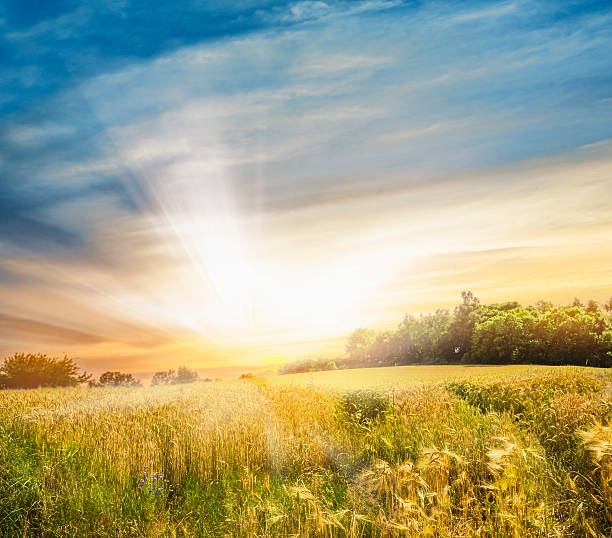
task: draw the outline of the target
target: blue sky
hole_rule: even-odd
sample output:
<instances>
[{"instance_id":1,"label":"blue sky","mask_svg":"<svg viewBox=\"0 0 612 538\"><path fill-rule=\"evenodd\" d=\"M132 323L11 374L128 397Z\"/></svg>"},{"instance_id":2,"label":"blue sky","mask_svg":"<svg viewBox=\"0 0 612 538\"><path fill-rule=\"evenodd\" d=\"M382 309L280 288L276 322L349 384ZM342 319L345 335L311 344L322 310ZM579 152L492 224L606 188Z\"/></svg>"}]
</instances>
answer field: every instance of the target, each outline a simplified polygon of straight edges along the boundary
<instances>
[{"instance_id":1,"label":"blue sky","mask_svg":"<svg viewBox=\"0 0 612 538\"><path fill-rule=\"evenodd\" d=\"M487 299L567 300L582 292L602 301L611 291L602 265L610 256L609 168L612 145L612 7L604 2L403 2L398 0L270 2L176 2L155 6L121 0L104 2L9 2L0 7L0 284L4 300L0 307L0 348L12 351L25 338L37 337L44 348L72 348L76 332L93 348L79 352L93 361L111 354L137 369L172 344L188 357L205 354L216 365L240 356L297 355L336 349L345 333L359 324L389 325L403 312L449 306L462 288L470 287Z\"/></svg>"}]
</instances>

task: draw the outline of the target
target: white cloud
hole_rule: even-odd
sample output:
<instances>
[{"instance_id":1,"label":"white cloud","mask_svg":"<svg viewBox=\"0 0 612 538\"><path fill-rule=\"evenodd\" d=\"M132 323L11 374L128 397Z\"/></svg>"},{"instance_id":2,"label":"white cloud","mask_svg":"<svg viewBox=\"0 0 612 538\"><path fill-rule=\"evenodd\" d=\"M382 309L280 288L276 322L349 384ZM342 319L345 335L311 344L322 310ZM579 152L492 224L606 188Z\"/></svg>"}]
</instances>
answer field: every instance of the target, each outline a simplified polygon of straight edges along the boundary
<instances>
[{"instance_id":1,"label":"white cloud","mask_svg":"<svg viewBox=\"0 0 612 538\"><path fill-rule=\"evenodd\" d=\"M483 19L497 18L505 16L509 14L517 12L517 3L504 3L495 6L465 13L453 17L454 22L465 22Z\"/></svg>"},{"instance_id":2,"label":"white cloud","mask_svg":"<svg viewBox=\"0 0 612 538\"><path fill-rule=\"evenodd\" d=\"M353 1L345 3L329 4L316 0L306 0L292 4L287 8L280 8L271 12L258 12L259 16L264 20L271 23L296 23L312 21L325 21L354 15L387 10L402 5L402 0L377 0Z\"/></svg>"},{"instance_id":3,"label":"white cloud","mask_svg":"<svg viewBox=\"0 0 612 538\"><path fill-rule=\"evenodd\" d=\"M293 68L294 72L303 76L318 76L350 70L368 69L387 65L391 63L392 59L388 57L375 57L362 55L338 54L332 54L327 56L319 54L310 57L300 58L300 62Z\"/></svg>"},{"instance_id":4,"label":"white cloud","mask_svg":"<svg viewBox=\"0 0 612 538\"><path fill-rule=\"evenodd\" d=\"M53 280L64 274L66 289L94 286L80 297L102 316L138 315L162 326L178 326L224 340L237 333L253 343L264 331L267 339L334 336L377 316L376 308L391 288L398 302L410 300L409 292L393 283L428 257L511 248L558 249L563 242L599 242L610 229L606 191L610 161L588 162L573 154L565 163L532 161L522 167L498 166L499 162L516 161L580 144L582 134L601 135L606 103L574 102L555 81L584 75L575 57L608 38L580 29L553 28L533 34L507 27L503 43L494 35L461 36L461 25L448 25L453 16L436 4L407 14L368 20L343 15L394 7L396 2L353 3L341 13L322 2L301 2L283 14L293 21L320 19L322 24L308 24L182 49L85 82L71 94L87 100L109 143L104 156L52 169L54 179L128 169L157 205L136 216L118 210L112 197L80 209L62 207L62 215L77 215L108 266L83 263L75 284L72 265L54 266ZM463 20L496 19L518 11L509 3L462 16ZM461 267L451 268L438 289L456 287L465 277ZM46 134L26 129L12 134L23 142ZM586 149L609 158L609 144ZM496 280L481 272L464 281ZM550 107L551 99L566 105ZM128 263L117 261L124 251ZM323 24L336 15L334 25Z\"/></svg>"},{"instance_id":5,"label":"white cloud","mask_svg":"<svg viewBox=\"0 0 612 538\"><path fill-rule=\"evenodd\" d=\"M317 18L329 13L330 8L326 3L321 1L306 0L292 5L281 20L294 21L299 21L307 19Z\"/></svg>"},{"instance_id":6,"label":"white cloud","mask_svg":"<svg viewBox=\"0 0 612 538\"><path fill-rule=\"evenodd\" d=\"M75 129L71 126L66 124L37 124L35 125L17 125L12 127L7 133L7 137L9 141L20 146L27 145L35 145L39 143L56 137L73 133Z\"/></svg>"}]
</instances>

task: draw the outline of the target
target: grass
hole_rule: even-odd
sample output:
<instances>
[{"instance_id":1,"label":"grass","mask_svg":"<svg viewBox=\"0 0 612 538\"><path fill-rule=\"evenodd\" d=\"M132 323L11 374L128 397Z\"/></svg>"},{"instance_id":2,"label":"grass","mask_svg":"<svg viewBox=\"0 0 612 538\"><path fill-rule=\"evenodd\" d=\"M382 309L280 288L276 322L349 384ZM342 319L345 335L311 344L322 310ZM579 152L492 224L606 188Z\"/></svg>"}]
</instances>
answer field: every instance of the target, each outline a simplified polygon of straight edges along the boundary
<instances>
[{"instance_id":1,"label":"grass","mask_svg":"<svg viewBox=\"0 0 612 538\"><path fill-rule=\"evenodd\" d=\"M609 536L612 529L612 430L607 426L612 412L608 374L585 368L423 366L300 374L242 381L131 389L46 389L0 392L0 536L533 536Z\"/></svg>"}]
</instances>

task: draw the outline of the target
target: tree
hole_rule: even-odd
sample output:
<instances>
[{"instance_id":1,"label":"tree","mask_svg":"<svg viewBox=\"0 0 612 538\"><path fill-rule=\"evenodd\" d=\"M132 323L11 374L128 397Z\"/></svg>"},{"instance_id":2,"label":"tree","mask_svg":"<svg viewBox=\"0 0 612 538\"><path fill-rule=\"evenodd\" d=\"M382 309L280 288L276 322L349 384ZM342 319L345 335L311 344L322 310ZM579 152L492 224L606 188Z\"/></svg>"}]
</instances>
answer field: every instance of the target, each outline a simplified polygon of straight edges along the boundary
<instances>
[{"instance_id":1,"label":"tree","mask_svg":"<svg viewBox=\"0 0 612 538\"><path fill-rule=\"evenodd\" d=\"M169 370L165 371L159 371L155 373L150 384L154 386L157 385L165 385L172 384L174 379L176 376L176 372L173 370Z\"/></svg>"},{"instance_id":2,"label":"tree","mask_svg":"<svg viewBox=\"0 0 612 538\"><path fill-rule=\"evenodd\" d=\"M549 311L553 309L553 305L552 302L543 300L542 298L535 303L535 308L541 312L545 312Z\"/></svg>"},{"instance_id":3,"label":"tree","mask_svg":"<svg viewBox=\"0 0 612 538\"><path fill-rule=\"evenodd\" d=\"M91 375L86 373L79 373L79 369L72 359L66 357L50 357L44 354L18 353L5 359L0 367L0 388L28 388L45 387L76 386L90 380Z\"/></svg>"},{"instance_id":4,"label":"tree","mask_svg":"<svg viewBox=\"0 0 612 538\"><path fill-rule=\"evenodd\" d=\"M389 331L385 331L378 334L374 340L370 345L368 349L368 352L371 364L378 366L388 365L394 363L394 348L396 348L395 343L395 336L393 332Z\"/></svg>"},{"instance_id":5,"label":"tree","mask_svg":"<svg viewBox=\"0 0 612 538\"><path fill-rule=\"evenodd\" d=\"M406 315L396 331L376 333L361 328L350 335L346 348L348 356L346 363L349 367L438 362L519 363L533 363L555 365L569 364L608 367L612 365L612 299L600 307L597 302L591 300L584 304L577 298L568 306L555 307L551 302L540 300L534 305L525 308L515 301L484 305L468 290L461 293L462 300L452 313L446 310L420 316ZM321 369L320 365L315 364L316 369Z\"/></svg>"},{"instance_id":6,"label":"tree","mask_svg":"<svg viewBox=\"0 0 612 538\"><path fill-rule=\"evenodd\" d=\"M173 370L161 371L155 373L152 379L151 385L160 385L181 384L194 382L198 380L199 376L197 372L184 366L180 366L177 371Z\"/></svg>"},{"instance_id":7,"label":"tree","mask_svg":"<svg viewBox=\"0 0 612 538\"><path fill-rule=\"evenodd\" d=\"M433 362L440 359L450 360L451 346L448 332L451 321L450 313L443 309L439 309L433 314L422 315L418 317L406 315L399 326L397 336L394 340L396 349L392 353L398 357L398 362L402 364L414 363Z\"/></svg>"},{"instance_id":8,"label":"tree","mask_svg":"<svg viewBox=\"0 0 612 538\"><path fill-rule=\"evenodd\" d=\"M599 312L599 306L597 302L592 299L588 301L585 311L592 314Z\"/></svg>"},{"instance_id":9,"label":"tree","mask_svg":"<svg viewBox=\"0 0 612 538\"><path fill-rule=\"evenodd\" d=\"M472 356L477 362L486 363L510 363L522 361L524 356L524 341L525 333L521 317L515 311L502 311L493 317L475 325L472 338Z\"/></svg>"},{"instance_id":10,"label":"tree","mask_svg":"<svg viewBox=\"0 0 612 538\"><path fill-rule=\"evenodd\" d=\"M456 358L466 359L470 357L472 334L475 326L478 321L478 316L480 309L480 302L471 291L461 291L462 303L455 308L452 322L448 330L449 334L450 344L454 350L458 350L456 354Z\"/></svg>"},{"instance_id":11,"label":"tree","mask_svg":"<svg viewBox=\"0 0 612 538\"><path fill-rule=\"evenodd\" d=\"M174 383L182 384L185 383L189 383L197 381L199 377L198 373L194 370L192 370L184 366L178 367L178 369Z\"/></svg>"},{"instance_id":12,"label":"tree","mask_svg":"<svg viewBox=\"0 0 612 538\"><path fill-rule=\"evenodd\" d=\"M90 382L90 386L95 387L137 387L142 386L141 382L135 378L134 378L132 374L123 373L116 371L107 371L100 376L98 382Z\"/></svg>"},{"instance_id":13,"label":"tree","mask_svg":"<svg viewBox=\"0 0 612 538\"><path fill-rule=\"evenodd\" d=\"M365 363L369 362L370 356L370 347L375 342L376 334L371 330L363 328L359 328L352 333L349 337L345 349L350 358L356 362Z\"/></svg>"}]
</instances>

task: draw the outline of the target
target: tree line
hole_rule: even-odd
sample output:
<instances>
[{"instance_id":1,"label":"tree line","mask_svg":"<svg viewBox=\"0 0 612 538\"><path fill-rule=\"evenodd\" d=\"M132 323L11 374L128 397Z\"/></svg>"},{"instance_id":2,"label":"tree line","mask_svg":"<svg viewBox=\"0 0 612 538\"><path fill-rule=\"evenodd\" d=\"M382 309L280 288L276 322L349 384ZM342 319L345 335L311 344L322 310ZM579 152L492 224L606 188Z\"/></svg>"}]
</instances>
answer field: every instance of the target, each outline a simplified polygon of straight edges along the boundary
<instances>
[{"instance_id":1,"label":"tree line","mask_svg":"<svg viewBox=\"0 0 612 538\"><path fill-rule=\"evenodd\" d=\"M522 363L606 367L612 366L612 298L602 306L592 300L585 304L576 299L568 306L556 306L546 301L539 301L534 305L523 307L516 301L484 305L468 290L461 293L461 303L452 310L440 309L433 313L418 316L406 315L396 330L379 332L364 328L357 329L348 338L344 355L333 359L325 358L303 359L286 364L278 369L281 374L344 368L387 366L413 364L518 364ZM0 389L75 386L86 383L91 387L141 387L141 382L132 375L116 371L105 372L96 380L89 373L81 372L73 360L67 357L50 357L44 354L17 353L0 363ZM151 385L169 385L201 381L196 371L183 366L175 370L157 371L153 377ZM241 378L251 378L253 374L243 374Z\"/></svg>"},{"instance_id":2,"label":"tree line","mask_svg":"<svg viewBox=\"0 0 612 538\"><path fill-rule=\"evenodd\" d=\"M97 380L90 374L81 371L73 359L67 356L61 357L51 357L41 353L17 353L4 359L0 365L0 389L23 389L43 387L59 387L76 386L87 383L90 388L113 387L139 387L143 384L131 374L117 371L108 371L101 374ZM213 380L209 378L201 380L197 372L185 366L181 366L176 370L157 371L151 381L151 385L170 385Z\"/></svg>"},{"instance_id":3,"label":"tree line","mask_svg":"<svg viewBox=\"0 0 612 538\"><path fill-rule=\"evenodd\" d=\"M285 364L278 373L293 373L327 369L439 363L448 364L515 364L526 363L552 365L573 365L603 367L612 367L612 298L602 306L591 300L585 305L577 298L568 306L556 306L546 301L539 301L534 305L523 307L516 301L484 305L469 290L461 293L461 303L452 310L440 309L433 313L418 316L406 315L395 331L376 332L365 328L356 329L348 338L344 356L333 359L304 359Z\"/></svg>"}]
</instances>

